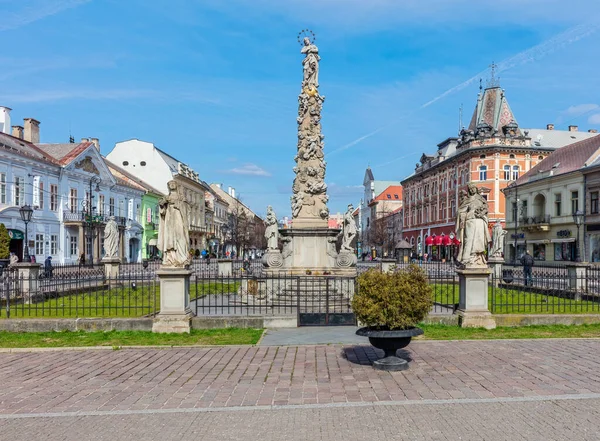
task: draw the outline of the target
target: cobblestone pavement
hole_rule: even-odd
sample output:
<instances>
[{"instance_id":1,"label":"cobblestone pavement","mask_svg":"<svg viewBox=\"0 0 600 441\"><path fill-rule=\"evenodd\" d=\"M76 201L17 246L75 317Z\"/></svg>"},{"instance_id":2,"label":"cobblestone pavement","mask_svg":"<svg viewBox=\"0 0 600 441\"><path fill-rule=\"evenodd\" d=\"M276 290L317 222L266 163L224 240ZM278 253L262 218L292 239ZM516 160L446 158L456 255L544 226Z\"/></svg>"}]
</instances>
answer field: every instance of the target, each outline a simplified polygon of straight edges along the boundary
<instances>
[{"instance_id":1,"label":"cobblestone pavement","mask_svg":"<svg viewBox=\"0 0 600 441\"><path fill-rule=\"evenodd\" d=\"M253 431L280 430L263 439L363 439L383 435L390 439L460 439L521 439L598 439L600 392L600 340L506 340L502 341L413 342L402 355L411 359L410 371L392 373L376 371L369 364L383 354L368 346L235 347L164 349L130 349L115 351L69 351L0 353L0 433L8 439L35 439L36 429L53 439L153 439L143 433L162 433L173 424L172 432L158 438L191 439L199 434L222 434L217 439L257 439L247 436ZM89 436L82 436L81 430L88 430ZM292 427L305 428L296 432Z\"/></svg>"}]
</instances>

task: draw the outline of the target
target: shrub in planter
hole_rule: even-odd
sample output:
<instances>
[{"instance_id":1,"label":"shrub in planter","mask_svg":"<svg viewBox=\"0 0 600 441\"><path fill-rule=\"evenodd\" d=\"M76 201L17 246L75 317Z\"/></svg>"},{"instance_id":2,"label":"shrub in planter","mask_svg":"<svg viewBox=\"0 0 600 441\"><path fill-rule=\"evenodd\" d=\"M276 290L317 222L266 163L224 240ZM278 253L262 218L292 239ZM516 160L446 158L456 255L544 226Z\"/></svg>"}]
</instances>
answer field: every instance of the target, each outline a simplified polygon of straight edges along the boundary
<instances>
[{"instance_id":1,"label":"shrub in planter","mask_svg":"<svg viewBox=\"0 0 600 441\"><path fill-rule=\"evenodd\" d=\"M10 241L10 237L5 225L0 223L0 259L9 259L10 255L10 249L9 251Z\"/></svg>"},{"instance_id":2,"label":"shrub in planter","mask_svg":"<svg viewBox=\"0 0 600 441\"><path fill-rule=\"evenodd\" d=\"M408 345L412 337L424 332L415 326L424 319L431 310L433 303L434 292L427 279L425 271L415 265L411 265L407 269L395 272L384 273L373 270L368 271L358 276L358 289L352 300L352 308L357 319L365 326L357 331L358 335L369 337L370 344L385 351L385 358L378 360L373 364L375 368L385 370L403 370L408 368L408 363L396 356L396 351Z\"/></svg>"}]
</instances>

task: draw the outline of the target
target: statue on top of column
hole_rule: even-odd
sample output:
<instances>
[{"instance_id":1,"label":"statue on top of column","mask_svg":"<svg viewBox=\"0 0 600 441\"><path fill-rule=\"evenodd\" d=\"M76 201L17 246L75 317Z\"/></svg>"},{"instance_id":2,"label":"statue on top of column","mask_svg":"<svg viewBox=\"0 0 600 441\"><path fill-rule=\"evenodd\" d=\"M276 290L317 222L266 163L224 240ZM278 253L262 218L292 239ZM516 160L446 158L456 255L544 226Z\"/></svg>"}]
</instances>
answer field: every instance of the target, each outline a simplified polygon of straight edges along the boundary
<instances>
[{"instance_id":1,"label":"statue on top of column","mask_svg":"<svg viewBox=\"0 0 600 441\"><path fill-rule=\"evenodd\" d=\"M303 87L310 89L319 87L318 80L318 74L320 58L318 54L318 47L312 43L309 37L305 37L303 40L304 45L301 50L301 53L306 55L306 56L302 63L304 70Z\"/></svg>"}]
</instances>

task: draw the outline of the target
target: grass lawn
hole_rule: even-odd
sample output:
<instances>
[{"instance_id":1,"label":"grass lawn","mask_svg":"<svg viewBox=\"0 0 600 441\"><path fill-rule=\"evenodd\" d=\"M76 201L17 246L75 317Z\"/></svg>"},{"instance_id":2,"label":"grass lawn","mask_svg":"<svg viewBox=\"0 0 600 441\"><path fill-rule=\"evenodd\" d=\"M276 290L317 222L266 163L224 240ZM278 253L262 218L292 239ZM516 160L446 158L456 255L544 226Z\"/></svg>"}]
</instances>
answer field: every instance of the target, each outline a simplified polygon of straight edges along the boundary
<instances>
[{"instance_id":1,"label":"grass lawn","mask_svg":"<svg viewBox=\"0 0 600 441\"><path fill-rule=\"evenodd\" d=\"M124 287L92 291L78 294L73 294L30 304L12 304L10 308L10 318L59 318L98 317L139 317L152 314L160 309L160 291L159 282L147 285L139 284L135 290L129 285ZM212 294L231 293L236 293L240 283L202 282L197 284L191 283L190 288L190 300ZM5 304L0 313L0 318L6 318Z\"/></svg>"},{"instance_id":2,"label":"grass lawn","mask_svg":"<svg viewBox=\"0 0 600 441\"><path fill-rule=\"evenodd\" d=\"M226 329L192 330L190 334L155 334L151 332L135 331L87 332L59 332L25 333L0 332L0 347L5 348L30 347L69 347L102 346L116 347L124 346L163 345L167 346L192 345L255 345L263 334L263 329L231 328Z\"/></svg>"},{"instance_id":3,"label":"grass lawn","mask_svg":"<svg viewBox=\"0 0 600 441\"><path fill-rule=\"evenodd\" d=\"M492 330L488 330L481 328L460 328L456 326L444 325L424 325L419 325L424 331L424 335L414 338L417 340L457 340L480 339L523 339L546 338L600 338L600 324L578 325L541 325L517 327L500 327Z\"/></svg>"},{"instance_id":4,"label":"grass lawn","mask_svg":"<svg viewBox=\"0 0 600 441\"><path fill-rule=\"evenodd\" d=\"M488 302L491 312L495 314L528 313L526 314L573 314L600 313L600 302L585 300L578 301L567 298L562 298L537 292L528 292L517 289L496 288L495 291L490 285L488 288ZM459 291L458 284L440 283L433 282L435 303L452 305L459 303Z\"/></svg>"}]
</instances>

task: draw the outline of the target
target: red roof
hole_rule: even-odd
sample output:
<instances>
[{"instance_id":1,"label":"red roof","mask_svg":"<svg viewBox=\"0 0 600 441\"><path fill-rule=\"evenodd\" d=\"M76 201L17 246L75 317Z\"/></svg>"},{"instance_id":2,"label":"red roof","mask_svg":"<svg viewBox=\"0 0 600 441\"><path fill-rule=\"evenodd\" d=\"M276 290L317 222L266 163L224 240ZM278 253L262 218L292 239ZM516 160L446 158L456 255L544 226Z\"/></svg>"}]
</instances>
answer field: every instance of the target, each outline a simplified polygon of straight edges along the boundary
<instances>
[{"instance_id":1,"label":"red roof","mask_svg":"<svg viewBox=\"0 0 600 441\"><path fill-rule=\"evenodd\" d=\"M388 187L382 192L372 200L374 201L402 201L402 185L392 185Z\"/></svg>"}]
</instances>

